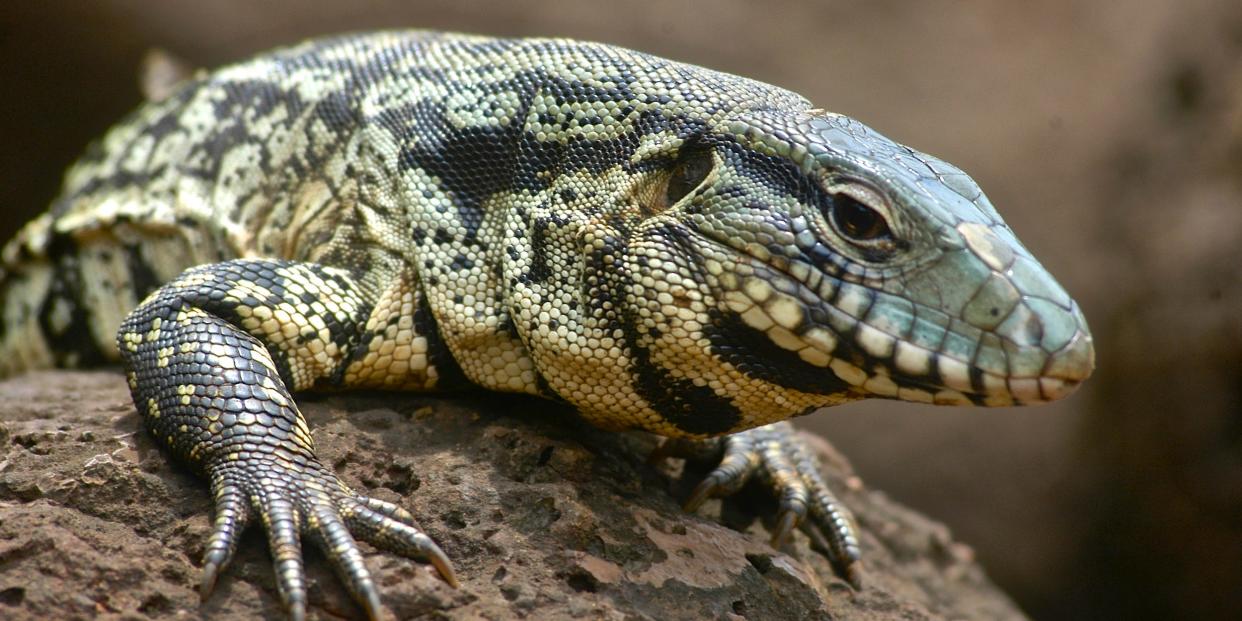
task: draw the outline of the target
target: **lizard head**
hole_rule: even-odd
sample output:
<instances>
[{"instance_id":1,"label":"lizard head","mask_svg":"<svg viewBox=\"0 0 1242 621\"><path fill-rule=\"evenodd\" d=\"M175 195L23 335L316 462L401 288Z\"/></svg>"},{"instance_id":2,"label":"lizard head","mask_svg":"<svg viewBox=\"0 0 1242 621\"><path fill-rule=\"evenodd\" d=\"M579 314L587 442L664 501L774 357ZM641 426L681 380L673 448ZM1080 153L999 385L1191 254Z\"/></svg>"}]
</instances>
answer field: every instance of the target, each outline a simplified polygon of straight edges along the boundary
<instances>
[{"instance_id":1,"label":"lizard head","mask_svg":"<svg viewBox=\"0 0 1242 621\"><path fill-rule=\"evenodd\" d=\"M1077 304L1020 243L972 179L954 166L889 140L855 120L815 109L777 114L753 113L686 141L679 149L664 186L668 213L685 228L679 239L664 230L665 241L693 249L710 308L689 326L699 329L714 358L750 377L782 388L764 397L804 402L799 395L825 394L820 406L869 396L946 404L1012 405L1045 402L1068 396L1091 373L1094 363L1092 338ZM677 312L676 268L658 278L673 279L660 312L666 319Z\"/></svg>"}]
</instances>

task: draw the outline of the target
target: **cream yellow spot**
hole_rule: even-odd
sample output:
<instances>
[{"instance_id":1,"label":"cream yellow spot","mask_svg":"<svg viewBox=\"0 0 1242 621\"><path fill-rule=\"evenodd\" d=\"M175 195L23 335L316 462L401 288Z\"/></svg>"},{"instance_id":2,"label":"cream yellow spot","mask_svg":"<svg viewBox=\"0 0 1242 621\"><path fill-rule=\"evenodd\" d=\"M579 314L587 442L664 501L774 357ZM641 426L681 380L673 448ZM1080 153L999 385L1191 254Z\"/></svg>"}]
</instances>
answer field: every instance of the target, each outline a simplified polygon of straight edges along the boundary
<instances>
[{"instance_id":1,"label":"cream yellow spot","mask_svg":"<svg viewBox=\"0 0 1242 621\"><path fill-rule=\"evenodd\" d=\"M830 367L837 377L850 384L856 386L863 384L867 379L867 374L860 368L838 358L831 361Z\"/></svg>"},{"instance_id":2,"label":"cream yellow spot","mask_svg":"<svg viewBox=\"0 0 1242 621\"><path fill-rule=\"evenodd\" d=\"M767 305L766 310L769 317L779 325L787 329L793 329L801 323L803 318L803 307L796 299L787 296L781 295Z\"/></svg>"},{"instance_id":3,"label":"cream yellow spot","mask_svg":"<svg viewBox=\"0 0 1242 621\"><path fill-rule=\"evenodd\" d=\"M1013 262L1014 256L1012 248L997 237L986 224L966 222L958 225L957 230L961 235L972 252L993 270L997 272L1005 272Z\"/></svg>"}]
</instances>

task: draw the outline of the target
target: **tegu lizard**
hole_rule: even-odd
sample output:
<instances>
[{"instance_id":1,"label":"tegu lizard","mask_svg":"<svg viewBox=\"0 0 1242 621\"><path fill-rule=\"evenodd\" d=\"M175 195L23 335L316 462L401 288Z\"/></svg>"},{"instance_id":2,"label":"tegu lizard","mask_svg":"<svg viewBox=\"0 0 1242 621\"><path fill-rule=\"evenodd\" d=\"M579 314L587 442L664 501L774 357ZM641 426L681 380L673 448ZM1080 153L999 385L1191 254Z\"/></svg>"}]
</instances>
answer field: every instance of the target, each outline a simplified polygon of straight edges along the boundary
<instances>
[{"instance_id":1,"label":"tegu lizard","mask_svg":"<svg viewBox=\"0 0 1242 621\"><path fill-rule=\"evenodd\" d=\"M284 604L294 620L304 617L307 599L300 539L316 541L371 618L379 616L379 596L354 539L432 563L450 584L457 582L450 561L403 507L352 491L321 461L292 393L319 387L436 390L472 387L564 400L601 428L645 430L671 439L665 453L715 443L721 460L687 504L734 492L755 473L780 497L775 543L800 526L855 586L861 552L853 523L786 419L869 396L939 404L996 406L1045 402L1067 396L1094 368L1092 339L1078 305L1017 240L973 180L959 169L768 84L603 44L557 39L503 39L409 31L353 35L310 41L188 80L162 100L148 102L95 143L67 174L60 198L4 248L0 289L0 376L35 368L121 362L144 425L161 445L208 480L216 509L201 582L205 597L253 521L266 531Z\"/></svg>"}]
</instances>

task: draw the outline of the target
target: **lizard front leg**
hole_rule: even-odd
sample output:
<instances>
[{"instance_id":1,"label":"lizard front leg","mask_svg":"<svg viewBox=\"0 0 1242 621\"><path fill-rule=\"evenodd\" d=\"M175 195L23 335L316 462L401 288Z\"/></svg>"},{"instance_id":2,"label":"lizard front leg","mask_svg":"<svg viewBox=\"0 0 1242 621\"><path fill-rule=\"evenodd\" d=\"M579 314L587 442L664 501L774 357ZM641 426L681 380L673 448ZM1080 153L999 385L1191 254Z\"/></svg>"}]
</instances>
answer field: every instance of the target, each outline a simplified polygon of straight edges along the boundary
<instances>
[{"instance_id":1,"label":"lizard front leg","mask_svg":"<svg viewBox=\"0 0 1242 621\"><path fill-rule=\"evenodd\" d=\"M323 551L352 594L372 618L379 618L379 596L353 537L360 538L384 549L431 562L450 584L457 584L450 562L434 542L417 528L411 515L400 507L354 492L317 458L308 428L290 393L323 382L339 382L377 335L375 321L368 320L385 295L355 281L348 271L311 264L263 260L239 260L192 268L151 296L124 321L117 338L134 401L155 439L209 480L215 503L214 528L205 552L202 595L210 594L219 573L234 554L241 531L256 517L264 526L276 568L278 592L292 619L304 618L307 599L300 539L306 535Z\"/></svg>"},{"instance_id":2,"label":"lizard front leg","mask_svg":"<svg viewBox=\"0 0 1242 621\"><path fill-rule=\"evenodd\" d=\"M652 461L671 456L716 460L717 465L698 485L685 504L686 511L695 511L709 498L733 495L757 474L764 486L780 498L776 525L772 533L772 546L779 547L795 527L799 527L832 564L837 573L856 589L861 588L860 549L854 518L832 492L822 476L819 461L788 422L779 422L718 438L695 440L678 438L667 440L652 454Z\"/></svg>"}]
</instances>

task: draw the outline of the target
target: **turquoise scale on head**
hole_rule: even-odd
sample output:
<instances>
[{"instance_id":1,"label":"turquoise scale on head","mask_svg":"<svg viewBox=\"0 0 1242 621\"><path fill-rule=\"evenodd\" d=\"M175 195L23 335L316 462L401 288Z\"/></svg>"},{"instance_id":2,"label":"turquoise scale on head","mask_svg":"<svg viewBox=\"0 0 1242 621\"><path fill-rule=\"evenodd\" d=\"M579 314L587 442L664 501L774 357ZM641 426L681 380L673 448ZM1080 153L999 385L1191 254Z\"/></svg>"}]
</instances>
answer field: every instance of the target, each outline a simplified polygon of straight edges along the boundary
<instances>
[{"instance_id":1,"label":"turquoise scale on head","mask_svg":"<svg viewBox=\"0 0 1242 621\"><path fill-rule=\"evenodd\" d=\"M816 110L798 113L763 111L730 122L727 129L755 152L794 164L818 189L823 202L804 210L810 217L787 218L782 205L770 205L771 227L803 227L790 232L802 250L817 242L817 251L788 257L799 269L790 269L784 256L771 257L735 242L733 246L776 268L774 278L809 283L802 261L810 262L823 274L815 279L821 299L808 305L808 319L793 331L805 334L818 325L836 332L832 369L859 396L881 396L933 402L997 405L1044 402L1064 397L1091 374L1094 364L1093 342L1084 318L1074 301L1021 244L973 180L952 165L889 140L856 120ZM699 231L728 244L746 224L732 220L727 208L706 209L710 224ZM756 205L737 210L754 231ZM777 331L778 345L791 350L788 334ZM824 339L817 333L814 340L822 352Z\"/></svg>"}]
</instances>

